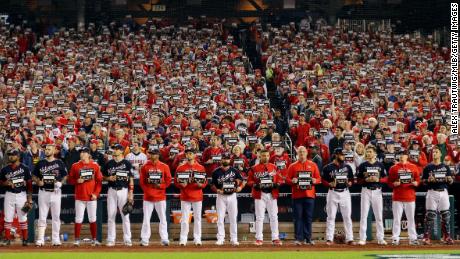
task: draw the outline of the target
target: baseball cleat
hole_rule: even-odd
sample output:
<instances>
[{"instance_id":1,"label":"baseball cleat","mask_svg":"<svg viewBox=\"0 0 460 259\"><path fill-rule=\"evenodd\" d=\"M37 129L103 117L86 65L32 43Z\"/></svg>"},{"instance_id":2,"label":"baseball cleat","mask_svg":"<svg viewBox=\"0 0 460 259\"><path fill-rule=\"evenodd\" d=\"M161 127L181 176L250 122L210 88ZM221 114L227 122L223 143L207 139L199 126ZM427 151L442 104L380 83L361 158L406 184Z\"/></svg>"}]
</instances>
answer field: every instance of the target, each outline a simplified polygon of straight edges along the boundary
<instances>
[{"instance_id":1,"label":"baseball cleat","mask_svg":"<svg viewBox=\"0 0 460 259\"><path fill-rule=\"evenodd\" d=\"M423 238L422 240L422 244L425 245L431 245L432 243L430 239L428 238Z\"/></svg>"},{"instance_id":2,"label":"baseball cleat","mask_svg":"<svg viewBox=\"0 0 460 259\"><path fill-rule=\"evenodd\" d=\"M145 241L141 241L140 244L140 246L146 247L149 246L149 243Z\"/></svg>"},{"instance_id":3,"label":"baseball cleat","mask_svg":"<svg viewBox=\"0 0 460 259\"><path fill-rule=\"evenodd\" d=\"M385 245L383 246L387 245L387 242L386 241L382 239L383 240L379 240L378 243L378 245Z\"/></svg>"},{"instance_id":4,"label":"baseball cleat","mask_svg":"<svg viewBox=\"0 0 460 259\"><path fill-rule=\"evenodd\" d=\"M28 241L24 239L22 241L22 246L28 246Z\"/></svg>"},{"instance_id":5,"label":"baseball cleat","mask_svg":"<svg viewBox=\"0 0 460 259\"><path fill-rule=\"evenodd\" d=\"M56 243L52 243L52 246L60 246L63 244L59 242L54 242Z\"/></svg>"},{"instance_id":6,"label":"baseball cleat","mask_svg":"<svg viewBox=\"0 0 460 259\"><path fill-rule=\"evenodd\" d=\"M81 246L80 245L80 240L78 239L74 241L73 245L77 247Z\"/></svg>"},{"instance_id":7,"label":"baseball cleat","mask_svg":"<svg viewBox=\"0 0 460 259\"><path fill-rule=\"evenodd\" d=\"M106 244L107 247L114 247L115 246L115 242L111 241L108 241Z\"/></svg>"},{"instance_id":8,"label":"baseball cleat","mask_svg":"<svg viewBox=\"0 0 460 259\"><path fill-rule=\"evenodd\" d=\"M273 240L272 243L274 246L282 246L282 242L278 239L277 240Z\"/></svg>"},{"instance_id":9,"label":"baseball cleat","mask_svg":"<svg viewBox=\"0 0 460 259\"><path fill-rule=\"evenodd\" d=\"M410 245L416 246L420 244L418 240L410 240L409 242L409 246Z\"/></svg>"},{"instance_id":10,"label":"baseball cleat","mask_svg":"<svg viewBox=\"0 0 460 259\"><path fill-rule=\"evenodd\" d=\"M224 241L223 240L219 240L214 244L218 246L223 246L224 245Z\"/></svg>"},{"instance_id":11,"label":"baseball cleat","mask_svg":"<svg viewBox=\"0 0 460 259\"><path fill-rule=\"evenodd\" d=\"M256 240L255 243L256 246L262 246L263 244L263 240Z\"/></svg>"},{"instance_id":12,"label":"baseball cleat","mask_svg":"<svg viewBox=\"0 0 460 259\"><path fill-rule=\"evenodd\" d=\"M200 241L195 241L194 244L196 246L202 246L202 242Z\"/></svg>"},{"instance_id":13,"label":"baseball cleat","mask_svg":"<svg viewBox=\"0 0 460 259\"><path fill-rule=\"evenodd\" d=\"M132 247L132 242L130 241L126 241L125 240L124 245L128 247Z\"/></svg>"},{"instance_id":14,"label":"baseball cleat","mask_svg":"<svg viewBox=\"0 0 460 259\"><path fill-rule=\"evenodd\" d=\"M311 245L311 246L315 245L315 242L311 240L307 240L303 243L306 245Z\"/></svg>"},{"instance_id":15,"label":"baseball cleat","mask_svg":"<svg viewBox=\"0 0 460 259\"><path fill-rule=\"evenodd\" d=\"M302 244L302 242L297 240L294 242L294 245L299 246L303 245Z\"/></svg>"},{"instance_id":16,"label":"baseball cleat","mask_svg":"<svg viewBox=\"0 0 460 259\"><path fill-rule=\"evenodd\" d=\"M11 241L7 239L3 240L0 244L2 246L10 246L11 245Z\"/></svg>"},{"instance_id":17,"label":"baseball cleat","mask_svg":"<svg viewBox=\"0 0 460 259\"><path fill-rule=\"evenodd\" d=\"M44 245L45 244L41 241L37 241L35 244L36 247L43 247Z\"/></svg>"},{"instance_id":18,"label":"baseball cleat","mask_svg":"<svg viewBox=\"0 0 460 259\"><path fill-rule=\"evenodd\" d=\"M329 240L327 240L326 243L327 246L330 246L334 244L333 241Z\"/></svg>"},{"instance_id":19,"label":"baseball cleat","mask_svg":"<svg viewBox=\"0 0 460 259\"><path fill-rule=\"evenodd\" d=\"M240 245L238 241L232 241L231 244L233 246L239 246Z\"/></svg>"},{"instance_id":20,"label":"baseball cleat","mask_svg":"<svg viewBox=\"0 0 460 259\"><path fill-rule=\"evenodd\" d=\"M453 245L454 243L453 239L449 237L448 237L444 239L444 244L449 245Z\"/></svg>"},{"instance_id":21,"label":"baseball cleat","mask_svg":"<svg viewBox=\"0 0 460 259\"><path fill-rule=\"evenodd\" d=\"M93 241L92 239L91 246L100 246L101 244L98 240L94 239Z\"/></svg>"},{"instance_id":22,"label":"baseball cleat","mask_svg":"<svg viewBox=\"0 0 460 259\"><path fill-rule=\"evenodd\" d=\"M182 242L182 241L178 244L181 246L186 246L186 242Z\"/></svg>"},{"instance_id":23,"label":"baseball cleat","mask_svg":"<svg viewBox=\"0 0 460 259\"><path fill-rule=\"evenodd\" d=\"M364 240L359 240L358 243L358 245L362 246L366 245L366 241Z\"/></svg>"},{"instance_id":24,"label":"baseball cleat","mask_svg":"<svg viewBox=\"0 0 460 259\"><path fill-rule=\"evenodd\" d=\"M162 242L161 240L161 245L164 246L169 246L169 240L163 240Z\"/></svg>"}]
</instances>

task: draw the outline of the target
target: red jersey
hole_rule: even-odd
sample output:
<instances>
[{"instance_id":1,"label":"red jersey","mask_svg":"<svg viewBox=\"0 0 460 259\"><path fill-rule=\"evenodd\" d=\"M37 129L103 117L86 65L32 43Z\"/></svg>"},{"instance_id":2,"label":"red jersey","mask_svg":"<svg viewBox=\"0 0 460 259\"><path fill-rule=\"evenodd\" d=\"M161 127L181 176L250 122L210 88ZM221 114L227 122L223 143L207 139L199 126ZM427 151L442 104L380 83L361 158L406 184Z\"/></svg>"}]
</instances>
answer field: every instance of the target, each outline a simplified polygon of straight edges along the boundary
<instances>
[{"instance_id":1,"label":"red jersey","mask_svg":"<svg viewBox=\"0 0 460 259\"><path fill-rule=\"evenodd\" d=\"M75 185L75 200L86 201L91 201L91 194L95 194L98 198L102 188L102 175L98 164L92 160L88 163L84 163L82 160L72 165L68 178L69 184ZM85 182L79 183L76 181L80 178L85 179Z\"/></svg>"},{"instance_id":2,"label":"red jersey","mask_svg":"<svg viewBox=\"0 0 460 259\"><path fill-rule=\"evenodd\" d=\"M302 124L304 125L300 124L296 127L291 129L291 133L296 139L295 146L298 147L302 145L305 146L306 142L305 141L307 136L308 136L310 128L310 124L306 123Z\"/></svg>"},{"instance_id":3,"label":"red jersey","mask_svg":"<svg viewBox=\"0 0 460 259\"><path fill-rule=\"evenodd\" d=\"M143 199L146 201L156 202L166 200L166 189L171 183L172 178L169 167L168 165L164 163L159 161L155 163L149 160L141 167L139 181L140 186L144 193ZM155 189L153 179L155 175L161 175L159 182L160 187Z\"/></svg>"},{"instance_id":4,"label":"red jersey","mask_svg":"<svg viewBox=\"0 0 460 259\"><path fill-rule=\"evenodd\" d=\"M282 178L278 171L277 167L271 163L266 164L259 164L255 165L249 170L247 186L252 187L252 197L255 199L261 199L261 190L254 188L254 184L258 184L261 182L261 178L265 178L270 175L274 184L282 184ZM271 192L273 199L277 199L279 195L279 191L278 188L273 188Z\"/></svg>"},{"instance_id":5,"label":"red jersey","mask_svg":"<svg viewBox=\"0 0 460 259\"><path fill-rule=\"evenodd\" d=\"M420 185L420 172L417 166L409 162L405 164L398 162L390 168L389 172L388 181L389 186L393 188L393 201L408 202L414 202L416 198L415 192L416 188L411 182L416 181ZM396 187L392 184L399 179L401 184Z\"/></svg>"},{"instance_id":6,"label":"red jersey","mask_svg":"<svg viewBox=\"0 0 460 259\"><path fill-rule=\"evenodd\" d=\"M211 176L213 171L219 167L220 165L220 161L218 158L219 156L221 160L221 156L224 151L221 147L209 147L205 149L203 153L202 158L203 163L206 163L210 158L214 161L217 161L211 164L207 164L205 165L207 176Z\"/></svg>"},{"instance_id":7,"label":"red jersey","mask_svg":"<svg viewBox=\"0 0 460 259\"><path fill-rule=\"evenodd\" d=\"M291 163L291 161L289 156L286 152L279 156L278 156L274 154L271 156L269 162L275 164L277 167L282 177L285 178L287 175L287 170Z\"/></svg>"},{"instance_id":8,"label":"red jersey","mask_svg":"<svg viewBox=\"0 0 460 259\"><path fill-rule=\"evenodd\" d=\"M197 183L189 183L184 187L179 183L177 178L178 174L186 172L190 173L191 175L195 172L205 173L206 171L204 167L198 163L191 164L188 162L181 165L176 169L176 176L174 180L175 185L180 189L180 201L197 202L203 200L203 193L202 189L204 189L207 183L207 178L200 188Z\"/></svg>"},{"instance_id":9,"label":"red jersey","mask_svg":"<svg viewBox=\"0 0 460 259\"><path fill-rule=\"evenodd\" d=\"M291 186L292 192L292 199L307 198L315 198L316 194L315 185L320 184L321 182L321 178L319 170L315 162L308 160L303 163L297 161L290 165L287 170L287 174L286 183ZM312 178L316 179L316 183L313 185L312 183L311 189L300 189L297 183L294 184L292 181L293 178L299 178L299 172L310 172Z\"/></svg>"}]
</instances>

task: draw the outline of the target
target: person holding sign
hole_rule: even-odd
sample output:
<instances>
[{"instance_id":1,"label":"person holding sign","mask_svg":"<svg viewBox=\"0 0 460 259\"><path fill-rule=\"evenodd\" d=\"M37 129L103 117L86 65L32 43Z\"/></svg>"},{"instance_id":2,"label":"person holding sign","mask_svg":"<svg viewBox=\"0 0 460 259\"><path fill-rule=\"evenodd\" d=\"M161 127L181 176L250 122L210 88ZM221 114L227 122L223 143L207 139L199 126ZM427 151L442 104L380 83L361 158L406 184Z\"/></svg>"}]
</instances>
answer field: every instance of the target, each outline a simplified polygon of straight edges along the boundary
<instances>
[{"instance_id":1,"label":"person holding sign","mask_svg":"<svg viewBox=\"0 0 460 259\"><path fill-rule=\"evenodd\" d=\"M286 183L291 186L292 192L293 208L296 245L302 245L302 243L309 245L314 245L312 238L312 223L316 194L315 185L321 184L321 178L319 170L316 164L312 161L307 159L307 150L304 146L300 146L297 151L298 160L290 165L287 170Z\"/></svg>"},{"instance_id":2,"label":"person holding sign","mask_svg":"<svg viewBox=\"0 0 460 259\"><path fill-rule=\"evenodd\" d=\"M226 212L228 212L228 216L230 223L230 241L233 246L237 246L239 245L237 233L237 222L238 210L236 193L240 192L244 186L242 175L239 170L231 166L231 155L228 151L222 154L221 167L217 168L212 175L212 191L217 192L216 207L218 216L217 225L218 229L216 245L224 245L225 231L224 220Z\"/></svg>"},{"instance_id":3,"label":"person holding sign","mask_svg":"<svg viewBox=\"0 0 460 259\"><path fill-rule=\"evenodd\" d=\"M342 148L336 148L334 152L335 156L332 162L327 165L323 168L322 183L325 186L329 188L327 196L326 213L327 211L326 244L328 245L332 245L334 236L335 226L335 220L338 208L339 207L343 219L346 242L349 245L355 245L353 238L353 233L351 215L351 196L348 188L352 186L354 179L352 168L347 164L345 164L345 155Z\"/></svg>"},{"instance_id":4,"label":"person holding sign","mask_svg":"<svg viewBox=\"0 0 460 259\"><path fill-rule=\"evenodd\" d=\"M361 196L361 207L360 228L359 237L360 235L359 245L365 245L367 237L366 235L367 227L367 222L370 206L372 206L376 222L377 238L378 245L385 245L387 244L384 238L383 213L382 184L387 182L387 176L383 163L376 161L377 151L376 147L372 145L368 145L365 150L365 157L366 161L359 166L357 172L357 177L358 183L362 185Z\"/></svg>"},{"instance_id":5,"label":"person holding sign","mask_svg":"<svg viewBox=\"0 0 460 259\"><path fill-rule=\"evenodd\" d=\"M207 175L211 176L213 171L220 166L222 156L221 156L224 151L221 144L221 140L219 136L213 135L210 139L210 146L205 149L203 153L202 160L205 166Z\"/></svg>"},{"instance_id":6,"label":"person holding sign","mask_svg":"<svg viewBox=\"0 0 460 259\"><path fill-rule=\"evenodd\" d=\"M115 246L116 236L116 223L117 207L121 216L123 227L123 238L125 246L132 246L129 214L123 216L122 209L126 202L133 203L133 194L134 186L132 168L133 170L132 164L127 160L123 158L124 147L120 144L116 144L112 147L113 151L113 159L107 162L107 163L103 169L103 179L108 182L107 205L107 211L108 217L107 224L108 228L107 235L107 241L106 245L110 247Z\"/></svg>"},{"instance_id":7,"label":"person holding sign","mask_svg":"<svg viewBox=\"0 0 460 259\"><path fill-rule=\"evenodd\" d=\"M148 150L149 160L140 168L140 178L139 183L144 193L143 198L143 212L144 214L141 232L141 246L148 246L151 233L150 221L153 210L155 209L160 220L159 227L159 232L162 246L169 246L169 241L166 214L166 189L171 183L172 178L169 166L166 164L160 161L160 150L156 148L151 148Z\"/></svg>"},{"instance_id":8,"label":"person holding sign","mask_svg":"<svg viewBox=\"0 0 460 259\"><path fill-rule=\"evenodd\" d=\"M186 247L189 229L189 216L193 207L194 223L194 243L197 247L202 245L201 238L202 200L203 202L203 190L207 184L206 171L204 167L195 161L195 150L189 148L185 150L187 162L181 165L176 169L175 184L180 190L181 210L182 215L181 220L180 245Z\"/></svg>"},{"instance_id":9,"label":"person holding sign","mask_svg":"<svg viewBox=\"0 0 460 259\"><path fill-rule=\"evenodd\" d=\"M393 198L392 196L393 204L392 208L393 210L393 238L392 245L399 245L400 234L401 230L401 218L404 211L408 222L409 245L418 245L417 234L415 224L415 204L416 196L415 191L420 182L420 173L418 167L408 161L409 155L408 149L401 153L399 162L389 169L388 184L393 190Z\"/></svg>"},{"instance_id":10,"label":"person holding sign","mask_svg":"<svg viewBox=\"0 0 460 259\"><path fill-rule=\"evenodd\" d=\"M277 200L279 193L278 188L282 180L282 179L278 172L277 166L269 162L270 156L269 150L265 149L259 151L259 158L260 160L258 164L251 167L249 171L247 185L252 188L252 196L255 201L255 208L256 220L255 224L256 232L256 238L255 245L259 246L263 245L263 222L266 209L268 213L270 222L272 244L276 246L283 245L279 239L278 220L278 211Z\"/></svg>"},{"instance_id":11,"label":"person holding sign","mask_svg":"<svg viewBox=\"0 0 460 259\"><path fill-rule=\"evenodd\" d=\"M429 164L424 168L422 178L423 183L428 187L426 198L425 230L423 241L423 243L427 245L431 244L431 233L434 227L434 223L436 219L437 213L439 213L441 217L441 224L442 238L445 244L451 245L454 243L450 234L450 216L451 218L449 196L447 189L450 184L454 181L450 167L441 162L441 158L442 152L438 146L434 146L432 152L433 162Z\"/></svg>"},{"instance_id":12,"label":"person holding sign","mask_svg":"<svg viewBox=\"0 0 460 259\"><path fill-rule=\"evenodd\" d=\"M63 161L55 158L54 156L56 148L54 144L47 144L45 150L45 159L39 161L34 168L32 175L32 178L39 188L38 196L39 214L37 235L36 246L43 246L45 242L45 232L47 224L46 220L51 209L52 223L52 246L61 246L60 235L59 235L61 223L60 217L61 209L61 188L63 183L65 183L67 176L67 169Z\"/></svg>"},{"instance_id":13,"label":"person holding sign","mask_svg":"<svg viewBox=\"0 0 460 259\"><path fill-rule=\"evenodd\" d=\"M68 178L68 183L75 185L75 237L74 246L80 246L80 233L84 215L85 209L88 209L88 218L90 225L90 230L92 238L92 246L98 246L101 244L96 240L97 234L96 216L97 206L97 200L102 188L102 176L99 165L90 158L90 149L85 147L80 150L80 161L72 165Z\"/></svg>"}]
</instances>

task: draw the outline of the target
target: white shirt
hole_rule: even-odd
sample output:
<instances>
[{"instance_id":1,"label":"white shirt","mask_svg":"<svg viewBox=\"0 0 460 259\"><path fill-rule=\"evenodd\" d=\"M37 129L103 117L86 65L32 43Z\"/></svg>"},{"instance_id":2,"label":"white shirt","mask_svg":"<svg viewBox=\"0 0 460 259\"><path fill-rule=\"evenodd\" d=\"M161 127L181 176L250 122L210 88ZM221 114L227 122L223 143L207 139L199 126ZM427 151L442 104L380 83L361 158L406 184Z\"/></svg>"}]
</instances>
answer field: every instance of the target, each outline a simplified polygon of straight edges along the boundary
<instances>
[{"instance_id":1,"label":"white shirt","mask_svg":"<svg viewBox=\"0 0 460 259\"><path fill-rule=\"evenodd\" d=\"M146 163L147 159L147 155L141 152L138 154L136 155L132 152L127 155L126 155L125 159L129 161L132 164L133 168L132 172L135 179L139 179L139 169Z\"/></svg>"}]
</instances>

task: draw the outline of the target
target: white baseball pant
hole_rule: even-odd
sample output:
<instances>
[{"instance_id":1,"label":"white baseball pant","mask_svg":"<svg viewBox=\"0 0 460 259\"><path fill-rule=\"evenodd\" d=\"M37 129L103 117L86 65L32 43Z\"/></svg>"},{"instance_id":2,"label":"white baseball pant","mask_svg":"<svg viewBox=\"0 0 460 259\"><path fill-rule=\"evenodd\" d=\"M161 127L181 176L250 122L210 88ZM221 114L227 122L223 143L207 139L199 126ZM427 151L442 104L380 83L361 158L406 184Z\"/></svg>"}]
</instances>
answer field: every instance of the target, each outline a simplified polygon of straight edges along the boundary
<instances>
[{"instance_id":1,"label":"white baseball pant","mask_svg":"<svg viewBox=\"0 0 460 259\"><path fill-rule=\"evenodd\" d=\"M202 207L202 201L194 202L181 201L181 226L180 239L180 243L186 243L187 241L189 230L189 216L191 211L193 207L194 230L193 237L194 235L194 242L201 242L201 229Z\"/></svg>"},{"instance_id":2,"label":"white baseball pant","mask_svg":"<svg viewBox=\"0 0 460 259\"><path fill-rule=\"evenodd\" d=\"M147 201L143 200L143 211L144 215L143 218L143 222L141 232L141 238L142 242L148 243L151 236L151 230L150 221L154 208L156 212L160 221L159 226L159 232L161 241L168 241L168 233L166 217L166 200L155 202Z\"/></svg>"},{"instance_id":3,"label":"white baseball pant","mask_svg":"<svg viewBox=\"0 0 460 259\"><path fill-rule=\"evenodd\" d=\"M351 216L351 197L348 188L342 192L338 192L333 190L329 190L327 196L326 212L327 212L326 238L326 240L332 241L334 238L335 226L335 222L337 211L339 208L343 219L345 234L346 243L353 240L353 232Z\"/></svg>"},{"instance_id":4,"label":"white baseball pant","mask_svg":"<svg viewBox=\"0 0 460 259\"><path fill-rule=\"evenodd\" d=\"M256 240L263 240L263 223L265 215L265 211L268 212L270 224L272 241L279 239L278 218L278 212L277 199L273 199L272 194L268 193L261 192L261 199L255 199L255 209L256 223L255 221L256 234L255 236Z\"/></svg>"},{"instance_id":5,"label":"white baseball pant","mask_svg":"<svg viewBox=\"0 0 460 259\"><path fill-rule=\"evenodd\" d=\"M75 223L77 223L81 224L83 221L85 209L87 209L87 211L89 223L93 223L96 222L97 216L96 218L97 206L97 200L91 201L87 201L75 200Z\"/></svg>"},{"instance_id":6,"label":"white baseball pant","mask_svg":"<svg viewBox=\"0 0 460 259\"><path fill-rule=\"evenodd\" d=\"M125 243L131 242L131 238L130 221L129 214L123 216L122 209L126 203L128 199L128 189L124 188L120 190L113 189L109 187L107 197L107 205L108 219L107 223L108 227L107 238L107 242L116 242L116 222L117 208L120 214L122 220L123 228L123 239Z\"/></svg>"},{"instance_id":7,"label":"white baseball pant","mask_svg":"<svg viewBox=\"0 0 460 259\"><path fill-rule=\"evenodd\" d=\"M14 218L15 212L17 213L19 223L28 221L27 220L27 214L25 213L21 210L27 200L27 197L26 192L14 193L6 191L4 201L4 219L6 223L12 223Z\"/></svg>"},{"instance_id":8,"label":"white baseball pant","mask_svg":"<svg viewBox=\"0 0 460 259\"><path fill-rule=\"evenodd\" d=\"M39 190L38 197L39 215L38 224L38 228L37 243L44 243L44 237L47 225L47 220L49 211L51 211L52 225L52 243L56 244L60 243L60 229L61 223L60 219L61 205L61 189L57 189L51 192L42 190Z\"/></svg>"},{"instance_id":9,"label":"white baseball pant","mask_svg":"<svg viewBox=\"0 0 460 259\"><path fill-rule=\"evenodd\" d=\"M367 240L367 222L370 205L372 208L376 223L376 234L377 240L384 240L383 214L383 202L382 193L381 189L371 190L363 186L361 193L361 205L360 228L360 233L359 231L360 240Z\"/></svg>"},{"instance_id":10,"label":"white baseball pant","mask_svg":"<svg viewBox=\"0 0 460 259\"><path fill-rule=\"evenodd\" d=\"M404 211L408 222L408 235L410 240L417 240L417 234L415 226L415 202L405 202L393 201L392 207L393 213L393 235L392 237L393 241L399 242L400 238L401 226L401 219Z\"/></svg>"},{"instance_id":11,"label":"white baseball pant","mask_svg":"<svg viewBox=\"0 0 460 259\"><path fill-rule=\"evenodd\" d=\"M426 199L426 210L431 210L441 212L439 211L444 211L449 210L450 206L449 195L447 190L440 192L432 190L428 190L427 192Z\"/></svg>"},{"instance_id":12,"label":"white baseball pant","mask_svg":"<svg viewBox=\"0 0 460 259\"><path fill-rule=\"evenodd\" d=\"M237 242L237 217L238 213L237 200L236 193L228 195L224 194L218 194L216 201L216 207L218 216L217 225L218 230L217 237L217 241L224 241L225 237L225 227L224 223L226 212L228 212L228 216L230 224L230 240L233 242Z\"/></svg>"}]
</instances>

